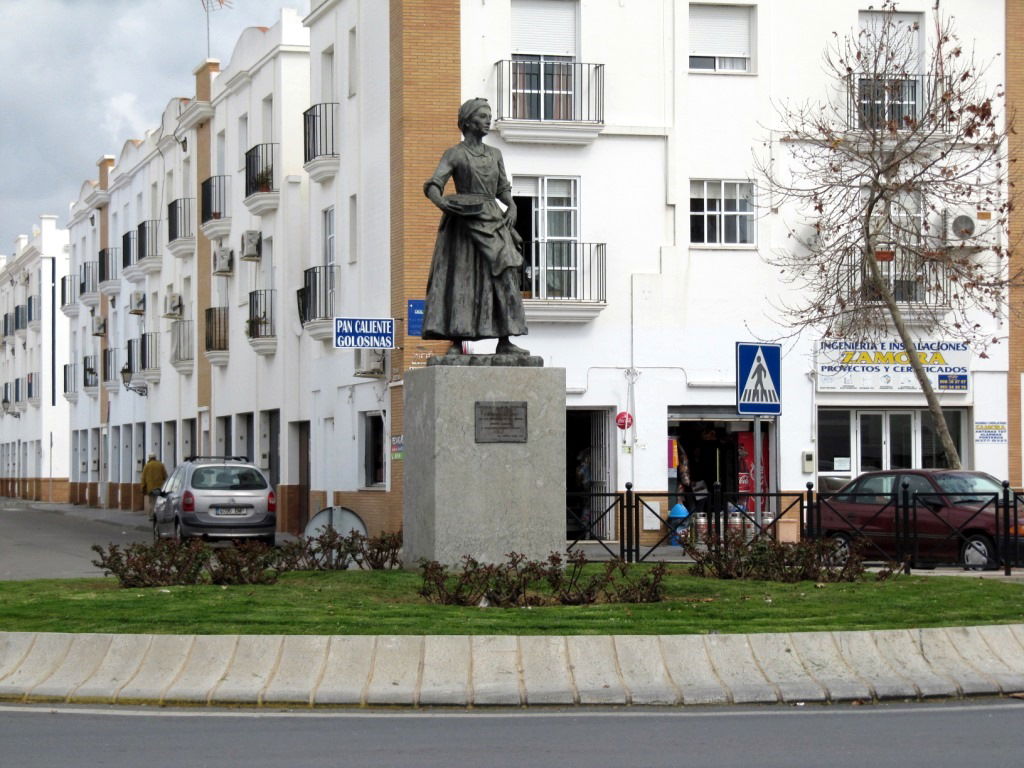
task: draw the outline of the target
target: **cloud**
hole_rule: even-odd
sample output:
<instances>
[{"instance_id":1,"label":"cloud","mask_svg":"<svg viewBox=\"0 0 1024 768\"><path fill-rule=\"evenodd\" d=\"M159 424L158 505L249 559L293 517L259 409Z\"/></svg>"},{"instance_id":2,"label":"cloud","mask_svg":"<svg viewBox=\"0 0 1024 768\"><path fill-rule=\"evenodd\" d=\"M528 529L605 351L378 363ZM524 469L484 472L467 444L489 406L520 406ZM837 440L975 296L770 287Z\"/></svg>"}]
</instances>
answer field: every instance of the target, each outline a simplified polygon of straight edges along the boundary
<instances>
[{"instance_id":1,"label":"cloud","mask_svg":"<svg viewBox=\"0 0 1024 768\"><path fill-rule=\"evenodd\" d=\"M57 214L62 225L83 181L96 176L96 161L105 154L118 155L124 142L158 126L162 111L172 97L192 95L194 86L193 68L206 57L206 18L199 0L3 0L5 38L0 50L0 138L5 183L0 190L0 253L9 252L18 233L28 233L40 214ZM210 15L211 55L226 63L241 32L250 25L271 26L279 19L282 6L308 12L309 0L236 0L231 8Z\"/></svg>"}]
</instances>

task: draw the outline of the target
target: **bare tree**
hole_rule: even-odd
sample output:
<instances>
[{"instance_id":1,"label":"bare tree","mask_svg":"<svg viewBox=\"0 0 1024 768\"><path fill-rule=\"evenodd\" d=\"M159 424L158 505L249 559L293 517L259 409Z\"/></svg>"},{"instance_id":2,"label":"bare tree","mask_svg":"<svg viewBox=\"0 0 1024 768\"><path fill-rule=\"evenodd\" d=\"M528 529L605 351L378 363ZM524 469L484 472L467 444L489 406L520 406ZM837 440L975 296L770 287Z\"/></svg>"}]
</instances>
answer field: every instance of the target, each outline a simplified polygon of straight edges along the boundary
<instances>
[{"instance_id":1,"label":"bare tree","mask_svg":"<svg viewBox=\"0 0 1024 768\"><path fill-rule=\"evenodd\" d=\"M771 133L767 152L754 161L771 208L787 211L788 247L772 251L766 258L796 290L777 308L794 331L812 330L826 339L871 341L898 335L929 408L949 466L960 469L960 458L945 420L912 330L963 342L983 358L989 345L998 342L988 329L1006 314L1008 288L1020 278L1009 271L1009 252L1004 244L1009 207L1006 152L1007 122L997 107L1003 103L1002 87L987 87L984 70L959 43L950 20L935 8L926 52L922 51L920 26L889 1L878 11L866 14L861 29L844 36L835 33L824 54L824 67L833 88L821 102L776 107L781 125Z\"/></svg>"}]
</instances>

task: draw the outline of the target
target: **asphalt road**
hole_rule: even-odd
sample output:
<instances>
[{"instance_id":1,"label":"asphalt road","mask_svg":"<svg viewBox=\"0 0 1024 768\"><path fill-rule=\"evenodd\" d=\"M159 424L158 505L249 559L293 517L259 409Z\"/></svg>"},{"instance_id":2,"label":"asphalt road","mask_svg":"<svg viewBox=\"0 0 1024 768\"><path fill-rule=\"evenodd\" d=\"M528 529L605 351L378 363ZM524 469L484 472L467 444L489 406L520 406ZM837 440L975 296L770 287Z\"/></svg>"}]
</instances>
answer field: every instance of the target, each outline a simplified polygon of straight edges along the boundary
<instances>
[{"instance_id":1,"label":"asphalt road","mask_svg":"<svg viewBox=\"0 0 1024 768\"><path fill-rule=\"evenodd\" d=\"M99 577L103 573L90 563L97 556L90 550L93 544L104 546L112 542L124 544L133 541L147 541L151 538L148 533L105 522L85 519L52 511L31 508L29 502L4 497L0 502L0 580L19 580L45 578Z\"/></svg>"},{"instance_id":2,"label":"asphalt road","mask_svg":"<svg viewBox=\"0 0 1024 768\"><path fill-rule=\"evenodd\" d=\"M0 706L0 764L28 768L68 765L116 768L244 767L396 766L422 768L504 768L594 768L602 766L743 768L791 768L827 766L831 768L933 768L956 765L1020 765L1019 731L1024 701L1006 699L975 702L906 705L783 707L675 710L549 711L279 713L95 708Z\"/></svg>"}]
</instances>

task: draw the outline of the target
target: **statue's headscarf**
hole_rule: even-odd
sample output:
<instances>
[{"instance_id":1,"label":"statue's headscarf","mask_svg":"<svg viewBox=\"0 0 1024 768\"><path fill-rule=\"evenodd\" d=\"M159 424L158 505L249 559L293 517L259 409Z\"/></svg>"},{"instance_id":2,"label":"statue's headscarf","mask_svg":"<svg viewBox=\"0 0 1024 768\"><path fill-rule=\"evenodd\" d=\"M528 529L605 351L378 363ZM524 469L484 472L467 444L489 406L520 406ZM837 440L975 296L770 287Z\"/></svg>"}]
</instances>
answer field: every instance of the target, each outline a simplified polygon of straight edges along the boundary
<instances>
[{"instance_id":1,"label":"statue's headscarf","mask_svg":"<svg viewBox=\"0 0 1024 768\"><path fill-rule=\"evenodd\" d=\"M489 104L486 99L477 97L469 99L461 105L458 115L458 126L461 132L464 132L466 124L472 115L480 108Z\"/></svg>"}]
</instances>

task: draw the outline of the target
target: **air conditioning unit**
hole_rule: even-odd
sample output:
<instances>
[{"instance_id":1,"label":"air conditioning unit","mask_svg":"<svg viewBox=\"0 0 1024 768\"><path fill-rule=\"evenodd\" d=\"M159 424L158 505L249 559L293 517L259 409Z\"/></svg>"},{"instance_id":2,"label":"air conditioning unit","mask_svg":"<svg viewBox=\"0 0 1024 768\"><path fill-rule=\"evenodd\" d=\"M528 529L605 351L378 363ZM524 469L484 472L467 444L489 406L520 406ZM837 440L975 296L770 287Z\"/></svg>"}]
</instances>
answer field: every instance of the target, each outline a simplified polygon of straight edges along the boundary
<instances>
[{"instance_id":1,"label":"air conditioning unit","mask_svg":"<svg viewBox=\"0 0 1024 768\"><path fill-rule=\"evenodd\" d=\"M953 247L961 246L979 248L989 248L999 244L1000 225L997 214L991 210L979 207L967 206L962 208L947 210L945 214L945 233L947 245Z\"/></svg>"},{"instance_id":2,"label":"air conditioning unit","mask_svg":"<svg viewBox=\"0 0 1024 768\"><path fill-rule=\"evenodd\" d=\"M383 377L385 372L385 350L379 349L355 349L355 367L354 376L376 378Z\"/></svg>"},{"instance_id":3,"label":"air conditioning unit","mask_svg":"<svg viewBox=\"0 0 1024 768\"><path fill-rule=\"evenodd\" d=\"M104 336L106 333L106 318L101 316L93 316L92 321L92 330L91 332L93 336Z\"/></svg>"},{"instance_id":4,"label":"air conditioning unit","mask_svg":"<svg viewBox=\"0 0 1024 768\"><path fill-rule=\"evenodd\" d=\"M177 293L167 293L164 298L164 309L163 316L167 318L181 318L183 307L183 300L181 294Z\"/></svg>"},{"instance_id":5,"label":"air conditioning unit","mask_svg":"<svg viewBox=\"0 0 1024 768\"><path fill-rule=\"evenodd\" d=\"M229 275L232 273L233 259L233 252L228 247L219 247L214 250L213 257L213 274L218 275Z\"/></svg>"},{"instance_id":6,"label":"air conditioning unit","mask_svg":"<svg viewBox=\"0 0 1024 768\"><path fill-rule=\"evenodd\" d=\"M145 315L146 297L145 292L141 291L133 291L130 296L129 313L135 315Z\"/></svg>"},{"instance_id":7,"label":"air conditioning unit","mask_svg":"<svg viewBox=\"0 0 1024 768\"><path fill-rule=\"evenodd\" d=\"M260 231L256 230L247 230L242 233L240 259L246 261L258 261L261 256L261 250L262 236Z\"/></svg>"}]
</instances>

